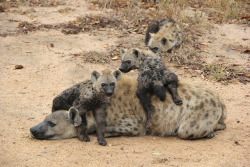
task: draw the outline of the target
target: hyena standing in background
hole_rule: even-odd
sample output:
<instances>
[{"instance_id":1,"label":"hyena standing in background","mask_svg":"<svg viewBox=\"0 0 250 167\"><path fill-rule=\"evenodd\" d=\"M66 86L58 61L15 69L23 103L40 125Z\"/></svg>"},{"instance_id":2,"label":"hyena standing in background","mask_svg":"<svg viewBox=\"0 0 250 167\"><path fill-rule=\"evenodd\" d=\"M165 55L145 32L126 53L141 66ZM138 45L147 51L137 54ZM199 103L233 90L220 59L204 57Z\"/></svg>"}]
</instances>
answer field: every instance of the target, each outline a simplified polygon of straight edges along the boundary
<instances>
[{"instance_id":1,"label":"hyena standing in background","mask_svg":"<svg viewBox=\"0 0 250 167\"><path fill-rule=\"evenodd\" d=\"M78 110L72 109L72 111L70 116L73 120L75 118L80 119L79 117L74 117L79 110L81 117L81 121L74 121L79 125L78 136L79 140L86 141L91 141L86 133L86 128L87 124L86 117L86 112L92 110L96 121L97 129L97 135L98 141L100 145L107 145L106 141L104 140L105 118L105 111L110 101L110 98L113 94L115 90L116 82L121 79L121 72L118 70L112 72L108 69L101 71L101 74L94 70L91 75L91 79L81 83L77 84L70 88L64 91L53 100L52 112L59 110L69 110L72 106Z\"/></svg>"},{"instance_id":2,"label":"hyena standing in background","mask_svg":"<svg viewBox=\"0 0 250 167\"><path fill-rule=\"evenodd\" d=\"M145 43L154 53L159 52L171 52L171 50L179 48L183 40L183 36L178 24L173 20L171 19L159 19L157 20L148 26L148 28L146 32Z\"/></svg>"},{"instance_id":3,"label":"hyena standing in background","mask_svg":"<svg viewBox=\"0 0 250 167\"><path fill-rule=\"evenodd\" d=\"M172 97L172 99L176 105L182 105L182 101L179 95L177 90L178 84L178 76L169 70L168 70L165 64L161 58L155 55L152 52L138 49L134 48L136 49L131 49L127 50L121 49L122 59L122 63L120 67L120 71L126 73L134 69L139 69L138 74L138 86L137 95L145 111L147 116L147 120L146 125L148 127L150 126L152 114L155 110L152 104L151 100L151 96L154 94L159 97L161 101L164 101L166 97L165 88L168 89Z\"/></svg>"}]
</instances>

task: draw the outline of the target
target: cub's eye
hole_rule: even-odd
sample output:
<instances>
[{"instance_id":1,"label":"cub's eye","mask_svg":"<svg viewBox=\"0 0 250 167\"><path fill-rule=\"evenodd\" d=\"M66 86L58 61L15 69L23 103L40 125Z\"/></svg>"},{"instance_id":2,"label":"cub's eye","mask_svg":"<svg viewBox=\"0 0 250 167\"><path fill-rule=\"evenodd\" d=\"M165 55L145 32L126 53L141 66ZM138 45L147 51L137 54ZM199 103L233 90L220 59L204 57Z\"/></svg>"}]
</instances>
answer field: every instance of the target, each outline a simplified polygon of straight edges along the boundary
<instances>
[{"instance_id":1,"label":"cub's eye","mask_svg":"<svg viewBox=\"0 0 250 167\"><path fill-rule=\"evenodd\" d=\"M103 87L107 85L104 83L101 84L102 88Z\"/></svg>"},{"instance_id":2,"label":"cub's eye","mask_svg":"<svg viewBox=\"0 0 250 167\"><path fill-rule=\"evenodd\" d=\"M131 60L127 60L126 62L127 64L131 64Z\"/></svg>"},{"instance_id":3,"label":"cub's eye","mask_svg":"<svg viewBox=\"0 0 250 167\"><path fill-rule=\"evenodd\" d=\"M166 45L167 43L167 39L166 38L162 38L161 42L162 42L163 45Z\"/></svg>"},{"instance_id":4,"label":"cub's eye","mask_svg":"<svg viewBox=\"0 0 250 167\"><path fill-rule=\"evenodd\" d=\"M110 86L115 86L115 82L112 82L111 84L110 82Z\"/></svg>"},{"instance_id":5,"label":"cub's eye","mask_svg":"<svg viewBox=\"0 0 250 167\"><path fill-rule=\"evenodd\" d=\"M56 124L50 121L48 123L50 127L54 127Z\"/></svg>"}]
</instances>

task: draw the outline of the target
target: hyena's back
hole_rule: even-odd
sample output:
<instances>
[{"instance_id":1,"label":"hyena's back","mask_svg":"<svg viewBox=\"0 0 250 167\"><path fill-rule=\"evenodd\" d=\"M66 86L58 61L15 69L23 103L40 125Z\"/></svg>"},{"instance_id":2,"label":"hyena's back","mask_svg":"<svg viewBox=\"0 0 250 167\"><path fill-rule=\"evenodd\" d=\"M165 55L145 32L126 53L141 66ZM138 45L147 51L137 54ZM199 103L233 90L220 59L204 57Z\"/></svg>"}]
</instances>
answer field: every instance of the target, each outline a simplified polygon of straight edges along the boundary
<instances>
[{"instance_id":1,"label":"hyena's back","mask_svg":"<svg viewBox=\"0 0 250 167\"><path fill-rule=\"evenodd\" d=\"M183 101L183 105L179 106L175 105L171 98L171 96L166 89L167 98L164 102L160 101L156 96L152 96L152 102L155 107L155 112L152 118L152 125L150 128L150 134L162 136L177 135L181 138L185 139L189 139L207 137L212 137L214 130L221 130L226 127L224 123L226 116L226 109L224 104L217 95L210 91L197 86L195 86L185 83L180 82L178 89L179 94ZM144 126L146 119L145 114L139 100L136 96L137 84L137 80L125 78L118 84L115 93L107 110L107 115L106 119L108 127L110 124L116 125L123 130L129 131L129 135L142 135L146 134ZM128 127L132 124L131 128Z\"/></svg>"}]
</instances>

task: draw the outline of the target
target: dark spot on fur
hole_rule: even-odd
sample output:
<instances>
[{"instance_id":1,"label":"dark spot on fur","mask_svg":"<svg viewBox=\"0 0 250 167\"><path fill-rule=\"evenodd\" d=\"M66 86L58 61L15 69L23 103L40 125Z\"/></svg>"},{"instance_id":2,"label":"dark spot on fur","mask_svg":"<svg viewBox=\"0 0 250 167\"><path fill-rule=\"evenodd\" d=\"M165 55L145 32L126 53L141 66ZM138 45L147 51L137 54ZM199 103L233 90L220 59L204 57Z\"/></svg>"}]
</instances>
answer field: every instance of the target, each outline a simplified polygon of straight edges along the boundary
<instances>
[{"instance_id":1,"label":"dark spot on fur","mask_svg":"<svg viewBox=\"0 0 250 167\"><path fill-rule=\"evenodd\" d=\"M186 131L186 135L187 134L190 132Z\"/></svg>"},{"instance_id":2,"label":"dark spot on fur","mask_svg":"<svg viewBox=\"0 0 250 167\"><path fill-rule=\"evenodd\" d=\"M186 89L182 89L181 91L184 95L185 94L187 90Z\"/></svg>"},{"instance_id":3,"label":"dark spot on fur","mask_svg":"<svg viewBox=\"0 0 250 167\"><path fill-rule=\"evenodd\" d=\"M175 129L174 133L177 133L178 131L178 129Z\"/></svg>"},{"instance_id":4,"label":"dark spot on fur","mask_svg":"<svg viewBox=\"0 0 250 167\"><path fill-rule=\"evenodd\" d=\"M120 97L119 95L118 100L121 101L121 96Z\"/></svg>"},{"instance_id":5,"label":"dark spot on fur","mask_svg":"<svg viewBox=\"0 0 250 167\"><path fill-rule=\"evenodd\" d=\"M195 126L197 122L195 121L197 120L194 120L190 122L190 126L191 128Z\"/></svg>"},{"instance_id":6,"label":"dark spot on fur","mask_svg":"<svg viewBox=\"0 0 250 167\"><path fill-rule=\"evenodd\" d=\"M189 102L191 100L191 96L190 95L186 95L185 97Z\"/></svg>"},{"instance_id":7,"label":"dark spot on fur","mask_svg":"<svg viewBox=\"0 0 250 167\"><path fill-rule=\"evenodd\" d=\"M199 129L199 125L198 126L197 124L196 129Z\"/></svg>"},{"instance_id":8,"label":"dark spot on fur","mask_svg":"<svg viewBox=\"0 0 250 167\"><path fill-rule=\"evenodd\" d=\"M206 113L205 116L205 118L208 118L209 114L210 113Z\"/></svg>"},{"instance_id":9,"label":"dark spot on fur","mask_svg":"<svg viewBox=\"0 0 250 167\"><path fill-rule=\"evenodd\" d=\"M216 111L213 111L213 115L215 116L216 115Z\"/></svg>"},{"instance_id":10,"label":"dark spot on fur","mask_svg":"<svg viewBox=\"0 0 250 167\"><path fill-rule=\"evenodd\" d=\"M127 129L125 129L125 132L129 132L129 130Z\"/></svg>"},{"instance_id":11,"label":"dark spot on fur","mask_svg":"<svg viewBox=\"0 0 250 167\"><path fill-rule=\"evenodd\" d=\"M135 131L138 131L138 128L134 128Z\"/></svg>"},{"instance_id":12,"label":"dark spot on fur","mask_svg":"<svg viewBox=\"0 0 250 167\"><path fill-rule=\"evenodd\" d=\"M215 108L216 106L216 104L214 100L212 98L210 101Z\"/></svg>"},{"instance_id":13,"label":"dark spot on fur","mask_svg":"<svg viewBox=\"0 0 250 167\"><path fill-rule=\"evenodd\" d=\"M200 104L200 109L203 109L204 107L204 103L202 101Z\"/></svg>"},{"instance_id":14,"label":"dark spot on fur","mask_svg":"<svg viewBox=\"0 0 250 167\"><path fill-rule=\"evenodd\" d=\"M133 126L129 123L127 123L126 126Z\"/></svg>"},{"instance_id":15,"label":"dark spot on fur","mask_svg":"<svg viewBox=\"0 0 250 167\"><path fill-rule=\"evenodd\" d=\"M123 129L121 128L118 129L120 130L118 131L123 132Z\"/></svg>"}]
</instances>

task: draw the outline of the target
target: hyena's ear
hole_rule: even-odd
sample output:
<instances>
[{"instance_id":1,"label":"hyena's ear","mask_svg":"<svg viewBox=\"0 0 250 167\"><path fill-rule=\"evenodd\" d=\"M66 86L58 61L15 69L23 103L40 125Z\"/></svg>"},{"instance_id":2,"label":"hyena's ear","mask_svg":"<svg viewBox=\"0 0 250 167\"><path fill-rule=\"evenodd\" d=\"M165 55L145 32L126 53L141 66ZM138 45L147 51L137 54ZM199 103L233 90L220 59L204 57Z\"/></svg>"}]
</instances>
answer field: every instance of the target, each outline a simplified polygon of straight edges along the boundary
<instances>
[{"instance_id":1,"label":"hyena's ear","mask_svg":"<svg viewBox=\"0 0 250 167\"><path fill-rule=\"evenodd\" d=\"M100 73L96 71L93 71L91 74L91 80L94 82L96 82L99 77L100 77Z\"/></svg>"},{"instance_id":2,"label":"hyena's ear","mask_svg":"<svg viewBox=\"0 0 250 167\"><path fill-rule=\"evenodd\" d=\"M140 55L140 51L136 49L133 49L133 53L136 57L137 59Z\"/></svg>"},{"instance_id":3,"label":"hyena's ear","mask_svg":"<svg viewBox=\"0 0 250 167\"><path fill-rule=\"evenodd\" d=\"M69 111L68 116L71 124L75 126L77 126L81 125L82 121L81 117L80 116L79 112L76 108L72 107L69 109Z\"/></svg>"},{"instance_id":4,"label":"hyena's ear","mask_svg":"<svg viewBox=\"0 0 250 167\"><path fill-rule=\"evenodd\" d=\"M154 33L150 33L148 34L152 37L154 37L155 34Z\"/></svg>"},{"instance_id":5,"label":"hyena's ear","mask_svg":"<svg viewBox=\"0 0 250 167\"><path fill-rule=\"evenodd\" d=\"M116 79L117 81L121 80L122 76L122 74L119 70L115 70L114 72L113 70L113 75Z\"/></svg>"},{"instance_id":6,"label":"hyena's ear","mask_svg":"<svg viewBox=\"0 0 250 167\"><path fill-rule=\"evenodd\" d=\"M121 48L120 51L121 55L123 55L127 50L128 49Z\"/></svg>"}]
</instances>

